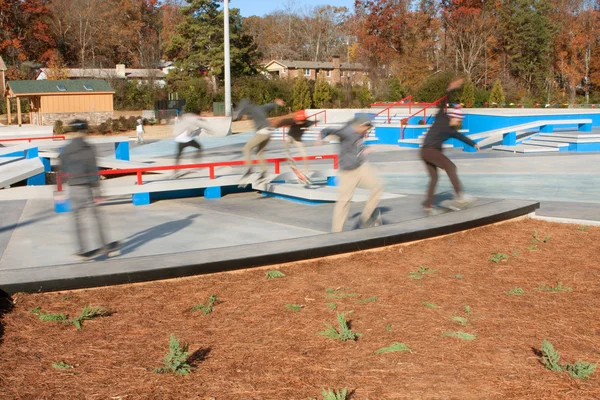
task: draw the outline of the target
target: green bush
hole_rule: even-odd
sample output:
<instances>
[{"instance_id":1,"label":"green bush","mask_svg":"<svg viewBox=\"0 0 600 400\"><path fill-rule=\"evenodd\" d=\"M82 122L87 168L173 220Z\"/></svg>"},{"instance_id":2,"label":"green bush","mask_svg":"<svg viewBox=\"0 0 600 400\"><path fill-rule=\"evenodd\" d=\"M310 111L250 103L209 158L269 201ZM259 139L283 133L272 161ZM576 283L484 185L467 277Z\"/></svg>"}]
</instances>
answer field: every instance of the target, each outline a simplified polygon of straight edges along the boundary
<instances>
[{"instance_id":1,"label":"green bush","mask_svg":"<svg viewBox=\"0 0 600 400\"><path fill-rule=\"evenodd\" d=\"M443 96L446 92L447 86L454 76L452 72L445 71L443 72L439 72L429 76L422 84L415 96L415 101L421 101L432 102Z\"/></svg>"},{"instance_id":2,"label":"green bush","mask_svg":"<svg viewBox=\"0 0 600 400\"><path fill-rule=\"evenodd\" d=\"M57 120L56 122L55 120L53 131L55 135L60 135L64 134L65 130L64 129L64 125L62 121L61 120Z\"/></svg>"},{"instance_id":3,"label":"green bush","mask_svg":"<svg viewBox=\"0 0 600 400\"><path fill-rule=\"evenodd\" d=\"M127 118L123 116L122 116L118 118L119 126L119 131L121 131L123 132L128 130L129 123Z\"/></svg>"},{"instance_id":4,"label":"green bush","mask_svg":"<svg viewBox=\"0 0 600 400\"><path fill-rule=\"evenodd\" d=\"M137 119L139 119L139 117L131 116L127 119L127 128L130 130L135 130L137 125Z\"/></svg>"},{"instance_id":5,"label":"green bush","mask_svg":"<svg viewBox=\"0 0 600 400\"><path fill-rule=\"evenodd\" d=\"M109 128L106 122L102 122L98 127L98 133L103 134L111 133L110 132Z\"/></svg>"}]
</instances>

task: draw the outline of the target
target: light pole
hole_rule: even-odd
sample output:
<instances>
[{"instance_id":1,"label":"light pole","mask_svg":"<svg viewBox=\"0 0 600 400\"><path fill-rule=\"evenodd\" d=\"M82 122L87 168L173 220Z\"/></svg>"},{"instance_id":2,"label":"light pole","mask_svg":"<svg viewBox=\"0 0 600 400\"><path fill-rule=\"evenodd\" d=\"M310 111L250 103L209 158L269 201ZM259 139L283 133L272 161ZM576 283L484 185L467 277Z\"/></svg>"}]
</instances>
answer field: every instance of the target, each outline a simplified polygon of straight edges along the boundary
<instances>
[{"instance_id":1,"label":"light pole","mask_svg":"<svg viewBox=\"0 0 600 400\"><path fill-rule=\"evenodd\" d=\"M230 64L230 45L229 22L229 0L224 0L224 81L225 103L225 116L231 116L231 87Z\"/></svg>"}]
</instances>

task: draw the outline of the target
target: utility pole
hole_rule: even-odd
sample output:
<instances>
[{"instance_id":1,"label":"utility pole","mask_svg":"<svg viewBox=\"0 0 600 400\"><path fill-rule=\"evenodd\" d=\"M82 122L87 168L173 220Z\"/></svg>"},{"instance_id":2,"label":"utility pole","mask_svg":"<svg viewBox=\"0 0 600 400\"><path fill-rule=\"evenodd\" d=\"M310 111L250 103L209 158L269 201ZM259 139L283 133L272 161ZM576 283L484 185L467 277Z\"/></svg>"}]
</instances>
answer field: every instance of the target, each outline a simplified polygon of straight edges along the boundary
<instances>
[{"instance_id":1,"label":"utility pole","mask_svg":"<svg viewBox=\"0 0 600 400\"><path fill-rule=\"evenodd\" d=\"M231 110L232 106L231 101L231 87L230 64L230 44L229 21L229 0L224 0L224 81L225 103L225 116L231 116Z\"/></svg>"}]
</instances>

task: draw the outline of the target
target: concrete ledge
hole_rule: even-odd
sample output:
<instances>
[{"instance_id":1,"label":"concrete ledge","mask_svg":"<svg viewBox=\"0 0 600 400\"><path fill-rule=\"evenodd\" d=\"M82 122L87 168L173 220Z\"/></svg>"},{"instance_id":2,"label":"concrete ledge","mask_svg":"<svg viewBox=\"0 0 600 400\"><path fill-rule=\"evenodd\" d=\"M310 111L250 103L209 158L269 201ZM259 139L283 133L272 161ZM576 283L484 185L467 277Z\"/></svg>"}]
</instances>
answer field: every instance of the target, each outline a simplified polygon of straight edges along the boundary
<instances>
[{"instance_id":1,"label":"concrete ledge","mask_svg":"<svg viewBox=\"0 0 600 400\"><path fill-rule=\"evenodd\" d=\"M240 246L126 259L111 259L98 264L93 262L87 263L6 270L0 277L0 287L8 293L66 290L165 279L234 270L295 261L357 251L429 238L486 225L529 214L535 211L539 206L537 202L514 200L500 200L480 206L457 212L369 229L349 231L336 234L325 234L293 239Z\"/></svg>"}]
</instances>

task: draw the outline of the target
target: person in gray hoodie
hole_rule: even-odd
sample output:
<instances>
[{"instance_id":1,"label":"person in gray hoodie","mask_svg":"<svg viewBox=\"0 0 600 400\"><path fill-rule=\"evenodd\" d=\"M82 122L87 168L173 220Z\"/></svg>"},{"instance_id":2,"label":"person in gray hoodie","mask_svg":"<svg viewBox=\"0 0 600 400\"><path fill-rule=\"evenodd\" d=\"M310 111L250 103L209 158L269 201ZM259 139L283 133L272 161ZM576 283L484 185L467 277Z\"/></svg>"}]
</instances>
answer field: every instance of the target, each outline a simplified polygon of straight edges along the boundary
<instances>
[{"instance_id":1,"label":"person in gray hoodie","mask_svg":"<svg viewBox=\"0 0 600 400\"><path fill-rule=\"evenodd\" d=\"M234 111L232 117L233 121L239 120L242 116L247 115L253 120L256 134L248 141L244 147L243 151L248 169L242 179L243 180L247 179L252 173L252 150L257 149L256 153L259 160L262 172L259 179L263 179L266 177L267 167L264 159L263 152L270 139L273 128L267 117L269 112L273 110L278 106L284 106L285 102L280 99L276 99L272 102L261 106L254 104L249 99L243 99Z\"/></svg>"},{"instance_id":2,"label":"person in gray hoodie","mask_svg":"<svg viewBox=\"0 0 600 400\"><path fill-rule=\"evenodd\" d=\"M350 203L356 188L362 186L370 190L371 192L360 217L359 222L361 228L381 225L381 213L376 209L383 191L383 184L377 176L377 171L364 159L364 138L371 127L371 120L367 117L356 117L340 129L326 128L321 131L321 137L332 135L339 137L340 143L339 168L337 176L338 180L338 198L335 205L332 223L332 232L341 232L348 215L350 207Z\"/></svg>"}]
</instances>

